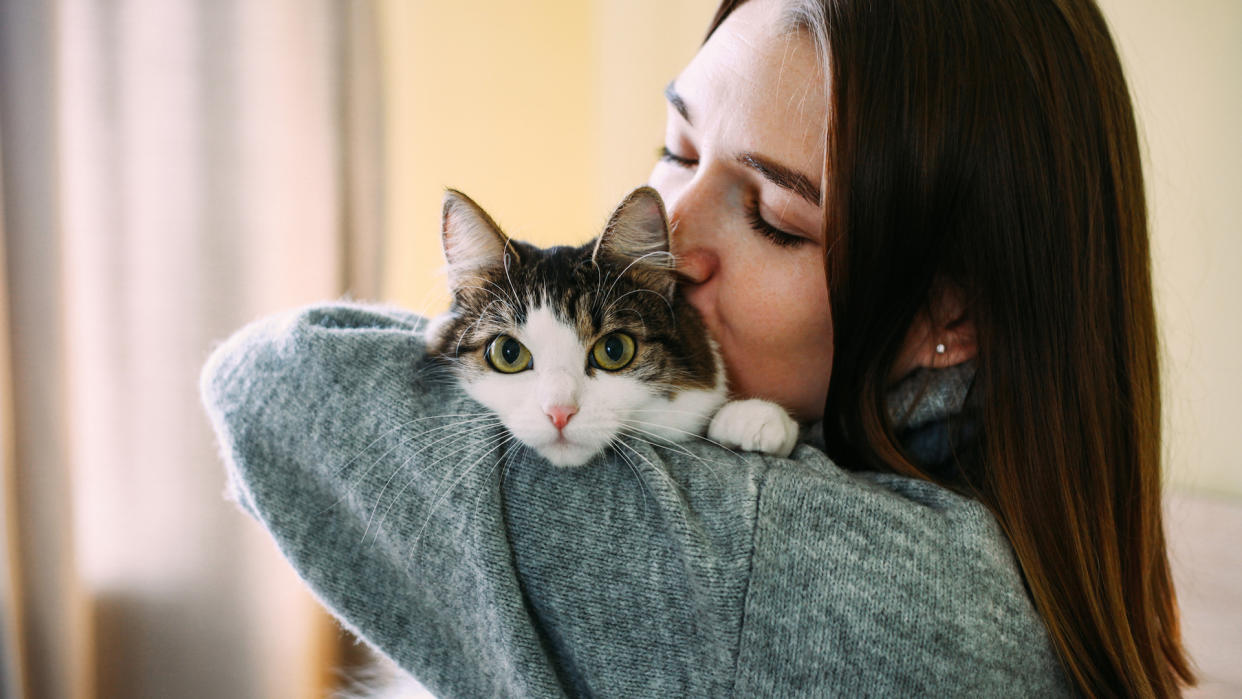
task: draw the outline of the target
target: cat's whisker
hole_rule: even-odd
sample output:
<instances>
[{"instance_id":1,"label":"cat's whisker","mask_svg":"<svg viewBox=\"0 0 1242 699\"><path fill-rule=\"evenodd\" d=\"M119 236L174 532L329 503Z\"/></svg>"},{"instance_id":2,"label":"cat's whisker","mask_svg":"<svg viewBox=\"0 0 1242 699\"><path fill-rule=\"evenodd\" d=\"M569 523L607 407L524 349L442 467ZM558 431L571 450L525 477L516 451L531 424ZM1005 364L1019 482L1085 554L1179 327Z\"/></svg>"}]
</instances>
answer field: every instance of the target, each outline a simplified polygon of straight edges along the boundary
<instances>
[{"instance_id":1,"label":"cat's whisker","mask_svg":"<svg viewBox=\"0 0 1242 699\"><path fill-rule=\"evenodd\" d=\"M442 378L456 379L451 373L443 371L447 365L455 365L464 363L466 359L456 354L438 354L431 357L441 371L439 376Z\"/></svg>"},{"instance_id":2,"label":"cat's whisker","mask_svg":"<svg viewBox=\"0 0 1242 699\"><path fill-rule=\"evenodd\" d=\"M455 420L436 427L427 429L414 436L421 438L425 438L437 432L453 430L460 430L479 431L483 429L501 426L502 420L496 415L490 411L479 413L465 419ZM455 432L448 432L436 439L434 443L446 441L460 435ZM421 447L413 453L416 455L422 451L424 447Z\"/></svg>"},{"instance_id":3,"label":"cat's whisker","mask_svg":"<svg viewBox=\"0 0 1242 699\"><path fill-rule=\"evenodd\" d=\"M502 472L499 484L503 485L506 476L512 464L513 460L519 456L525 457L528 453L535 453L534 450L516 438L512 444L512 448L506 452L507 461L506 462L506 467Z\"/></svg>"},{"instance_id":4,"label":"cat's whisker","mask_svg":"<svg viewBox=\"0 0 1242 699\"><path fill-rule=\"evenodd\" d=\"M383 491L388 487L388 482L403 470L417 455L436 444L427 444L420 447L393 470L381 491L380 495L376 497L376 501L368 521L368 529L381 500ZM361 480L359 479L344 488L344 492L330 505L322 510L318 515L323 515L347 500L355 493L356 487ZM416 438L406 439L406 445L416 439ZM436 439L436 443L444 441ZM364 530L364 542L366 533Z\"/></svg>"},{"instance_id":5,"label":"cat's whisker","mask_svg":"<svg viewBox=\"0 0 1242 699\"><path fill-rule=\"evenodd\" d=\"M463 285L456 287L455 292L470 290L476 290L491 295L498 302L505 306L512 307L516 304L517 299L511 296L507 290L492 280L486 279L482 281L488 286L470 285ZM490 290L487 286L493 287Z\"/></svg>"},{"instance_id":6,"label":"cat's whisker","mask_svg":"<svg viewBox=\"0 0 1242 699\"><path fill-rule=\"evenodd\" d=\"M366 530L364 530L363 542L365 543L367 531L369 532L371 525L382 502L384 494L393 480L409 463L414 456L428 448L460 436L460 433L453 433L443 436L426 445L419 448L397 467L393 471L385 482L380 491L376 497L376 501L370 517L367 524ZM493 419L492 422L485 421L480 424L473 424L469 426L476 430L482 430L500 423L499 419ZM429 467L446 457L442 457L428 466ZM432 431L419 436L424 437ZM386 509L385 515L388 513ZM451 425L454 426L461 426L459 425ZM397 500L394 497L394 502Z\"/></svg>"},{"instance_id":7,"label":"cat's whisker","mask_svg":"<svg viewBox=\"0 0 1242 699\"><path fill-rule=\"evenodd\" d=\"M720 447L739 461L743 461L742 455L726 446L700 433L672 428L662 423L658 423L630 420L623 421L627 429L637 431L667 443L656 445L672 449L697 459L702 462L710 468L710 464L701 457L694 454L680 444L676 442L644 428L637 427L634 425L647 425L666 430L673 430L688 436Z\"/></svg>"},{"instance_id":8,"label":"cat's whisker","mask_svg":"<svg viewBox=\"0 0 1242 699\"><path fill-rule=\"evenodd\" d=\"M520 297L514 285L510 271L510 263L511 257L507 250L503 256L503 264L505 275L507 280L516 306L517 302Z\"/></svg>"},{"instance_id":9,"label":"cat's whisker","mask_svg":"<svg viewBox=\"0 0 1242 699\"><path fill-rule=\"evenodd\" d=\"M403 422L385 431L364 447L353 457L331 474L334 478L338 476L355 461L390 434L398 430L409 427L417 423L432 420L451 418L472 418L494 416L493 412L485 410L473 413L465 413L425 416Z\"/></svg>"},{"instance_id":10,"label":"cat's whisker","mask_svg":"<svg viewBox=\"0 0 1242 699\"><path fill-rule=\"evenodd\" d=\"M417 381L423 379L425 375L430 375L433 377L444 373L442 366L435 362L428 362L422 366L413 374L412 378Z\"/></svg>"},{"instance_id":11,"label":"cat's whisker","mask_svg":"<svg viewBox=\"0 0 1242 699\"><path fill-rule=\"evenodd\" d=\"M596 264L594 266L596 271L597 281L594 294L592 296L591 310L594 310L598 304L602 303L602 297L600 293L602 288L603 282L606 277L600 265Z\"/></svg>"},{"instance_id":12,"label":"cat's whisker","mask_svg":"<svg viewBox=\"0 0 1242 699\"><path fill-rule=\"evenodd\" d=\"M409 574L409 566L413 561L413 554L417 547L423 533L440 505L464 479L471 472L489 455L515 438L510 435L486 451L468 467L461 474L437 499L428 512L423 524L417 532L411 544L409 555L409 563L407 563L406 573Z\"/></svg>"},{"instance_id":13,"label":"cat's whisker","mask_svg":"<svg viewBox=\"0 0 1242 699\"><path fill-rule=\"evenodd\" d=\"M506 477L516 455L528 451L528 447L519 441L516 444L516 449L511 450L506 453L507 459L505 463L505 467L501 472L499 485L503 486Z\"/></svg>"},{"instance_id":14,"label":"cat's whisker","mask_svg":"<svg viewBox=\"0 0 1242 699\"><path fill-rule=\"evenodd\" d=\"M498 292L483 286L473 285L464 285L457 288L460 290L477 290L492 296L494 300L503 304L512 305L513 300L509 299L501 294L505 291L500 287L496 287L501 290ZM493 286L497 286L492 282L487 282Z\"/></svg>"},{"instance_id":15,"label":"cat's whisker","mask_svg":"<svg viewBox=\"0 0 1242 699\"><path fill-rule=\"evenodd\" d=\"M690 457L701 463L717 479L718 483L723 484L723 480L717 470L712 463L687 449L682 445L649 431L626 425L626 435L657 448L663 448ZM643 438L640 434L653 438L655 441Z\"/></svg>"},{"instance_id":16,"label":"cat's whisker","mask_svg":"<svg viewBox=\"0 0 1242 699\"><path fill-rule=\"evenodd\" d=\"M383 513L376 528L376 540L378 540L379 534L388 515L404 494L411 484L417 481L417 476L441 463L446 459L458 455L453 452L449 452L435 460L414 470L400 490L396 493ZM501 434L490 437L483 440L482 447L503 443L508 437L508 433L502 432ZM410 459L406 459L393 473L399 473L409 464ZM380 505L381 496L377 498L375 510L372 511L372 520ZM368 521L367 530L370 530L370 521ZM363 542L365 543L366 532L364 532Z\"/></svg>"},{"instance_id":17,"label":"cat's whisker","mask_svg":"<svg viewBox=\"0 0 1242 699\"><path fill-rule=\"evenodd\" d=\"M623 299L630 295L640 293L649 293L657 296L665 304L669 311L670 317L675 319L675 313L672 305L668 298L661 294L651 289L639 288L627 292L619 296L611 302L604 312L606 314L615 305Z\"/></svg>"},{"instance_id":18,"label":"cat's whisker","mask_svg":"<svg viewBox=\"0 0 1242 699\"><path fill-rule=\"evenodd\" d=\"M722 448L740 458L736 451L719 442L711 439L705 435L695 432L674 428L661 423L625 419L621 421L627 425L632 424L647 425L675 431L690 437L696 438Z\"/></svg>"},{"instance_id":19,"label":"cat's whisker","mask_svg":"<svg viewBox=\"0 0 1242 699\"><path fill-rule=\"evenodd\" d=\"M418 480L418 475L428 471L451 457L458 456L456 452L449 452L432 461L421 465L410 473L402 488L398 490L381 516L377 528L377 535L384 522L394 506L400 501L406 490ZM493 445L504 440L508 436L508 432L502 432L483 439L480 448ZM410 456L394 472L401 473L412 460L414 455ZM376 507L380 504L377 498Z\"/></svg>"},{"instance_id":20,"label":"cat's whisker","mask_svg":"<svg viewBox=\"0 0 1242 699\"><path fill-rule=\"evenodd\" d=\"M651 471L666 481L670 487L682 494L684 496L686 491L668 474L663 471L631 445L619 439L618 444L628 450L648 465Z\"/></svg>"},{"instance_id":21,"label":"cat's whisker","mask_svg":"<svg viewBox=\"0 0 1242 699\"><path fill-rule=\"evenodd\" d=\"M639 324L642 328L644 334L648 334L648 327L644 318L637 308L628 308L627 309L623 309L617 313L615 317L619 318L624 315L631 314L636 317ZM605 314L606 315L608 311L606 309Z\"/></svg>"},{"instance_id":22,"label":"cat's whisker","mask_svg":"<svg viewBox=\"0 0 1242 699\"><path fill-rule=\"evenodd\" d=\"M654 497L645 483L633 460L617 447L625 446L617 436L609 441L609 445L614 447L613 452L626 463L635 476L644 495L644 498L649 501L654 501Z\"/></svg>"},{"instance_id":23,"label":"cat's whisker","mask_svg":"<svg viewBox=\"0 0 1242 699\"><path fill-rule=\"evenodd\" d=\"M632 259L627 265L617 276L617 278L604 296L609 297L617 284L633 266L642 262L648 258L655 256L665 256L671 259L675 258L667 251L653 251L638 256Z\"/></svg>"},{"instance_id":24,"label":"cat's whisker","mask_svg":"<svg viewBox=\"0 0 1242 699\"><path fill-rule=\"evenodd\" d=\"M477 413L468 420L455 422L428 430L404 436L397 443L374 461L359 474L352 477L345 487L345 492L330 505L321 510L316 516L322 516L342 503L352 492L355 486L364 479L386 455L395 449L406 445L415 440L445 429L464 425L481 427L490 424L489 420L499 424L501 420L490 413ZM424 450L445 440L441 437L428 444L424 444L414 451L405 463ZM371 444L358 453L350 462L351 463L368 450ZM428 416L411 422L429 419L442 418L447 416ZM334 476L340 476L349 464L335 472ZM455 435L449 434L448 439Z\"/></svg>"},{"instance_id":25,"label":"cat's whisker","mask_svg":"<svg viewBox=\"0 0 1242 699\"><path fill-rule=\"evenodd\" d=\"M494 280L488 279L486 283L496 288L501 295L509 301L510 305L516 305L518 301L517 293L510 293L510 289L506 289Z\"/></svg>"},{"instance_id":26,"label":"cat's whisker","mask_svg":"<svg viewBox=\"0 0 1242 699\"><path fill-rule=\"evenodd\" d=\"M497 487L502 487L504 482L505 477L512 463L514 456L516 450L508 449L496 463L488 477L483 480L486 482L490 481L493 474L499 470L500 474ZM475 498L473 513L480 512L480 501L488 492L488 488L481 488ZM519 441L519 445L524 446Z\"/></svg>"},{"instance_id":27,"label":"cat's whisker","mask_svg":"<svg viewBox=\"0 0 1242 699\"><path fill-rule=\"evenodd\" d=\"M454 350L453 357L457 358L460 354L461 345L466 336L472 332L487 315L492 307L497 301L493 300L486 305L475 321L458 335L457 343Z\"/></svg>"},{"instance_id":28,"label":"cat's whisker","mask_svg":"<svg viewBox=\"0 0 1242 699\"><path fill-rule=\"evenodd\" d=\"M429 419L431 418L415 418L398 424L382 433L347 461L344 465L333 471L332 476L334 479L338 476L355 461L390 434L396 431L409 426L421 420Z\"/></svg>"},{"instance_id":29,"label":"cat's whisker","mask_svg":"<svg viewBox=\"0 0 1242 699\"><path fill-rule=\"evenodd\" d=\"M628 411L631 413L654 413L676 415L690 415L701 416L704 414L700 411L672 408L635 408Z\"/></svg>"},{"instance_id":30,"label":"cat's whisker","mask_svg":"<svg viewBox=\"0 0 1242 699\"><path fill-rule=\"evenodd\" d=\"M431 377L415 384L416 387L437 388L451 386L455 387L460 386L460 377L453 375L448 375L444 376ZM461 359L456 359L450 360L444 357L437 357L434 361L448 363L452 362L455 366L442 368L457 370L466 365Z\"/></svg>"},{"instance_id":31,"label":"cat's whisker","mask_svg":"<svg viewBox=\"0 0 1242 699\"><path fill-rule=\"evenodd\" d=\"M488 414L481 414L477 416L452 422L420 432L416 434L409 435L397 444L391 447L373 462L356 480L363 478L390 452L416 438L425 438L437 432L466 427L472 427L485 426L491 423L497 423L501 422L496 416ZM424 449L428 446L453 438L454 434L450 433L434 441L430 444L419 448L415 453Z\"/></svg>"}]
</instances>

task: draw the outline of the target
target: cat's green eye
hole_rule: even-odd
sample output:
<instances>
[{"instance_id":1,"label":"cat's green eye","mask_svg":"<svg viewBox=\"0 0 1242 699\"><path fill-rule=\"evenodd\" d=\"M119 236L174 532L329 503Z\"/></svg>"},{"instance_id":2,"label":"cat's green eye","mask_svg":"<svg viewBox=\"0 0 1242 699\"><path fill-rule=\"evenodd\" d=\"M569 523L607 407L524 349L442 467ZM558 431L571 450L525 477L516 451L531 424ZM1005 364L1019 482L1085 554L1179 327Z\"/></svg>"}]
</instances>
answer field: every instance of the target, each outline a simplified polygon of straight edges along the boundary
<instances>
[{"instance_id":1,"label":"cat's green eye","mask_svg":"<svg viewBox=\"0 0 1242 699\"><path fill-rule=\"evenodd\" d=\"M532 367L532 356L528 349L521 343L510 336L502 334L493 339L487 348L485 354L488 364L497 371L510 374L520 372Z\"/></svg>"},{"instance_id":2,"label":"cat's green eye","mask_svg":"<svg viewBox=\"0 0 1242 699\"><path fill-rule=\"evenodd\" d=\"M609 334L596 342L589 355L591 365L595 367L609 371L618 371L629 365L636 353L636 343L632 337L624 333L617 332Z\"/></svg>"}]
</instances>

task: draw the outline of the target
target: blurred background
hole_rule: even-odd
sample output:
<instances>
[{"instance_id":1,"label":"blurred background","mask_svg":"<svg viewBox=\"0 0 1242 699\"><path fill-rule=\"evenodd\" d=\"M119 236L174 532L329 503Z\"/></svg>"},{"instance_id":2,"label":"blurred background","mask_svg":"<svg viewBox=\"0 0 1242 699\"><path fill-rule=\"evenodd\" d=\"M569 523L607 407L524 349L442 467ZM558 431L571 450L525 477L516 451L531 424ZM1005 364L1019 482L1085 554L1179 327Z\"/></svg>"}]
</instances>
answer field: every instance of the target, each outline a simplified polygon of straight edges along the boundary
<instances>
[{"instance_id":1,"label":"blurred background","mask_svg":"<svg viewBox=\"0 0 1242 699\"><path fill-rule=\"evenodd\" d=\"M410 0L0 0L0 464L4 481L0 532L0 695L18 697L323 697L360 656L350 637L319 609L258 526L221 498L225 478L197 394L197 373L214 344L253 318L304 303L347 296L437 312L446 304L438 238L439 201L444 186L461 188L490 210L509 234L538 242L579 242L594 235L619 197L646 177L662 139L663 87L693 54L714 9L714 0L479 0L463 3ZM1234 0L1102 0L1130 78L1145 136L1158 302L1164 340L1170 538L1187 640L1205 683L1194 696L1242 695L1242 473L1235 440L1242 389L1242 165L1242 82L1242 4Z\"/></svg>"}]
</instances>

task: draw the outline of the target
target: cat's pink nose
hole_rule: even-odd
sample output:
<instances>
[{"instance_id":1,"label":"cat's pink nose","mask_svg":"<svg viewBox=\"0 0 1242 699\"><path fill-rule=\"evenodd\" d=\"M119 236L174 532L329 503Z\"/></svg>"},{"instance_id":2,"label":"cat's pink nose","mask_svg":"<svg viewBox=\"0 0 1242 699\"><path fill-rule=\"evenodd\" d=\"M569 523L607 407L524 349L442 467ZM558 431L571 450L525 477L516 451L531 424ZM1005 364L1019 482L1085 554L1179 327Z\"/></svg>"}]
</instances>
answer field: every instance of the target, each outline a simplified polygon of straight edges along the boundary
<instances>
[{"instance_id":1,"label":"cat's pink nose","mask_svg":"<svg viewBox=\"0 0 1242 699\"><path fill-rule=\"evenodd\" d=\"M552 423L558 430L562 430L568 423L571 418L577 411L577 406L559 405L556 405L545 408L545 412L549 417Z\"/></svg>"}]
</instances>

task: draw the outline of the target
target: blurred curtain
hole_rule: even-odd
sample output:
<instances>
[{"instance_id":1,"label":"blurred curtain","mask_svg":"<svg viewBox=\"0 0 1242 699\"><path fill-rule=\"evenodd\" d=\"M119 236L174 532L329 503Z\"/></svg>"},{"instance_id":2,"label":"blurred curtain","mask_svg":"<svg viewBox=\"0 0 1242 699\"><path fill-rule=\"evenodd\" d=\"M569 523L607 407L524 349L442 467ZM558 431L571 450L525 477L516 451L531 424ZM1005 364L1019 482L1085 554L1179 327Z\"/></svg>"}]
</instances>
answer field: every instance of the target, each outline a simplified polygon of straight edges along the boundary
<instances>
[{"instance_id":1,"label":"blurred curtain","mask_svg":"<svg viewBox=\"0 0 1242 699\"><path fill-rule=\"evenodd\" d=\"M15 467L10 344L8 314L9 304L4 245L0 243L0 546L4 547L0 555L0 696L9 697L20 696L23 683L21 662L18 653L18 639L22 636L19 624L18 607L15 515L16 509L16 471ZM4 240L4 217L3 186L0 182L0 241ZM3 173L3 154L0 152L0 173Z\"/></svg>"},{"instance_id":2,"label":"blurred curtain","mask_svg":"<svg viewBox=\"0 0 1242 699\"><path fill-rule=\"evenodd\" d=\"M260 314L342 294L371 299L379 293L382 134L373 4L346 0L119 0L115 2L0 0L0 164L3 246L0 250L0 455L4 484L0 581L0 694L39 697L319 697L334 680L341 634L305 592L260 529L222 499L224 477L197 395L197 375L213 343Z\"/></svg>"}]
</instances>

